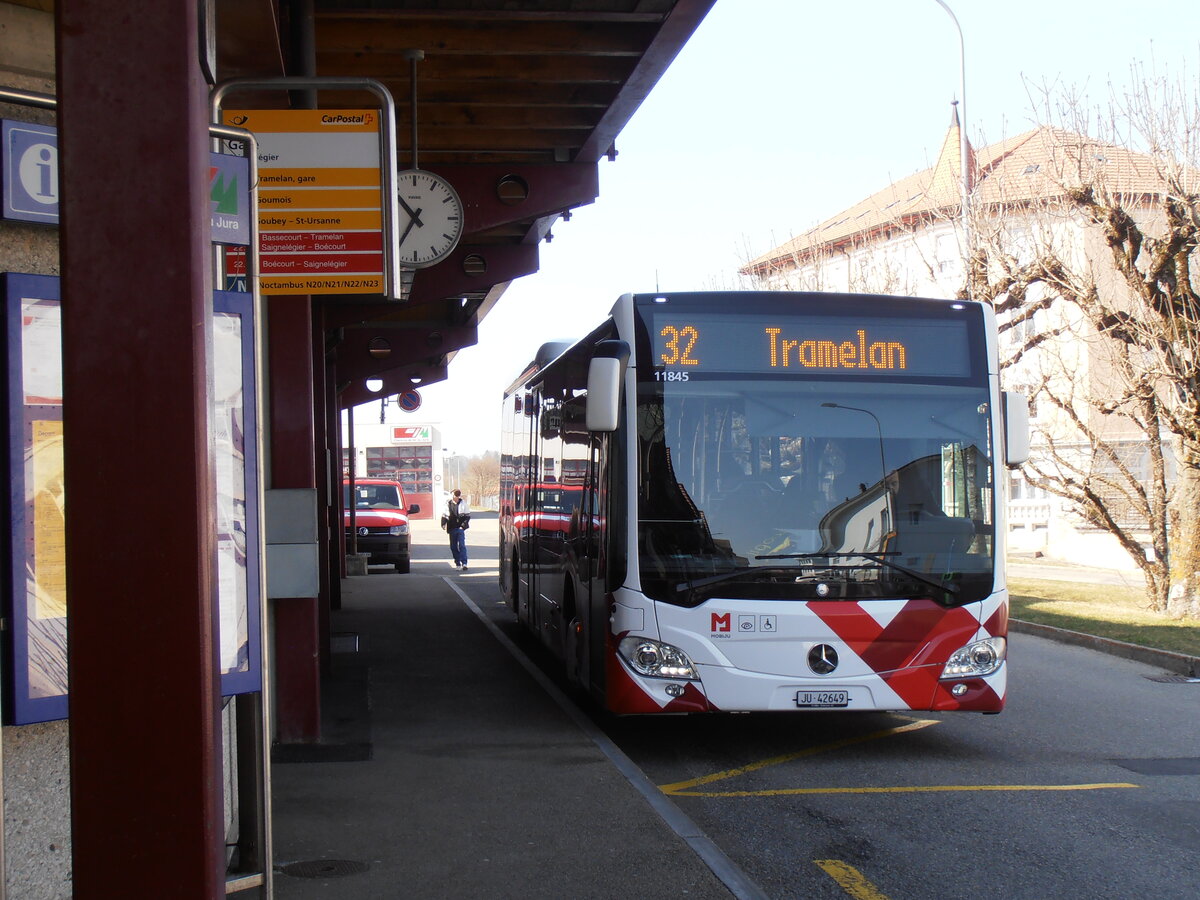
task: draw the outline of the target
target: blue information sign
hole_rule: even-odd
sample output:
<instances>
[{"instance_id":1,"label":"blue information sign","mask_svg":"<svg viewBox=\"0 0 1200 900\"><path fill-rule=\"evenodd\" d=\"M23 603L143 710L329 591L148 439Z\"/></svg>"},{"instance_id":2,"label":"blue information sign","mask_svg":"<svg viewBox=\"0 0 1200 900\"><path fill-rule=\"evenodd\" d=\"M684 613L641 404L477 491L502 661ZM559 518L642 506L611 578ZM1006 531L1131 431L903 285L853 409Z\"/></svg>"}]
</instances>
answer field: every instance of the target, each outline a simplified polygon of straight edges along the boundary
<instances>
[{"instance_id":1,"label":"blue information sign","mask_svg":"<svg viewBox=\"0 0 1200 900\"><path fill-rule=\"evenodd\" d=\"M58 224L59 213L58 152L55 127L5 120L0 120L3 139L3 201L1 215L6 219L51 224Z\"/></svg>"}]
</instances>

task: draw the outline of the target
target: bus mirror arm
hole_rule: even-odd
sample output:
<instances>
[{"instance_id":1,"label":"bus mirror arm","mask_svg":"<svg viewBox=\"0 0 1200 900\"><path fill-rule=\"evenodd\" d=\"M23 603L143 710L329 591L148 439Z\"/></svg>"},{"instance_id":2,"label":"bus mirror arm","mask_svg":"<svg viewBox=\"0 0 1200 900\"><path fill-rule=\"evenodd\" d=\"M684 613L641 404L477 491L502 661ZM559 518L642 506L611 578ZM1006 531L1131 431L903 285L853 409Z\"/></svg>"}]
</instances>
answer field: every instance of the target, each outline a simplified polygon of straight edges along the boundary
<instances>
[{"instance_id":1,"label":"bus mirror arm","mask_svg":"<svg viewBox=\"0 0 1200 900\"><path fill-rule=\"evenodd\" d=\"M1027 398L1019 392L1005 391L1002 394L1002 413L1005 442L1005 463L1010 468L1017 468L1026 462L1030 456L1029 404Z\"/></svg>"},{"instance_id":2,"label":"bus mirror arm","mask_svg":"<svg viewBox=\"0 0 1200 900\"><path fill-rule=\"evenodd\" d=\"M629 346L625 341L606 340L598 343L589 365L587 385L586 418L586 429L592 432L612 432L616 430L619 422L621 387L630 352Z\"/></svg>"}]
</instances>

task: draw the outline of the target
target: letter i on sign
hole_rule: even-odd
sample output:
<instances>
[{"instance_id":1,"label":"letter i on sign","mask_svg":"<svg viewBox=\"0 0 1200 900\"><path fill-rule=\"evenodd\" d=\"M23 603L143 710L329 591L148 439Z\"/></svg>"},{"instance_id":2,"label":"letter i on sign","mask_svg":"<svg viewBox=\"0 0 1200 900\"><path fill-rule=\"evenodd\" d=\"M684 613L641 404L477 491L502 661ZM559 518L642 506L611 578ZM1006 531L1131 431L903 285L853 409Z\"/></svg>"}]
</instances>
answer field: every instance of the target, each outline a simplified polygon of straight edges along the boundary
<instances>
[{"instance_id":1,"label":"letter i on sign","mask_svg":"<svg viewBox=\"0 0 1200 900\"><path fill-rule=\"evenodd\" d=\"M37 167L41 175L39 191L39 196L44 197L51 197L57 199L56 191L52 188L52 180L53 168L50 162L53 155L49 148L43 147L39 153L40 161Z\"/></svg>"},{"instance_id":2,"label":"letter i on sign","mask_svg":"<svg viewBox=\"0 0 1200 900\"><path fill-rule=\"evenodd\" d=\"M28 147L20 157L18 165L18 177L22 187L31 199L40 205L58 204L57 148L45 143L37 143Z\"/></svg>"}]
</instances>

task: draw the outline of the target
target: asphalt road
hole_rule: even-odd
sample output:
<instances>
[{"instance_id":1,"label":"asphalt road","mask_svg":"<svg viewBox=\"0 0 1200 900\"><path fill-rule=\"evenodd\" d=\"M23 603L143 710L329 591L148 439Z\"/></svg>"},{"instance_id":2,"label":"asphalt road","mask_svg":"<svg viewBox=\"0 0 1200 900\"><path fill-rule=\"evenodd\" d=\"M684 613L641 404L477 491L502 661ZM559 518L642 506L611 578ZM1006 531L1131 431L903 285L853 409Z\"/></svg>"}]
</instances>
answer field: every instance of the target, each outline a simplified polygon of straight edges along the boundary
<instances>
[{"instance_id":1,"label":"asphalt road","mask_svg":"<svg viewBox=\"0 0 1200 900\"><path fill-rule=\"evenodd\" d=\"M922 714L810 714L594 719L620 748L771 898L856 898L868 900L943 898L1195 898L1200 889L1200 684L1153 681L1161 673L1151 667L1020 633L1011 637L1009 707L1001 716ZM526 652L553 673L554 665L516 625L500 600L496 579L495 518L477 515L468 536L473 559L468 575L453 571L444 535L431 522L416 525L414 571L445 571Z\"/></svg>"}]
</instances>

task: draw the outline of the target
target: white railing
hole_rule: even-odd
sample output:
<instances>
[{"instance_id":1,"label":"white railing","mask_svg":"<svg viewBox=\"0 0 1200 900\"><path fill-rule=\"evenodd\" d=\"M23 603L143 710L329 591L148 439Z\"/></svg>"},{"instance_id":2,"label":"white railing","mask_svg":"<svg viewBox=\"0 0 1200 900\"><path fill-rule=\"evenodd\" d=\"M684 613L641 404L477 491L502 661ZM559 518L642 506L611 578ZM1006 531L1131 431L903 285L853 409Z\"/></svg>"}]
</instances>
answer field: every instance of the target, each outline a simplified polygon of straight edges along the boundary
<instances>
[{"instance_id":1,"label":"white railing","mask_svg":"<svg viewBox=\"0 0 1200 900\"><path fill-rule=\"evenodd\" d=\"M1053 512L1052 502L1047 499L1034 499L1032 500L1009 500L1007 507L1008 524L1029 526L1038 525L1049 526Z\"/></svg>"}]
</instances>

